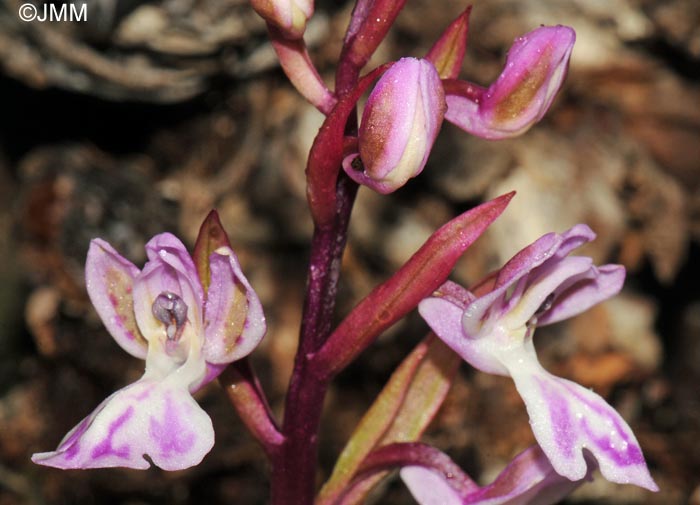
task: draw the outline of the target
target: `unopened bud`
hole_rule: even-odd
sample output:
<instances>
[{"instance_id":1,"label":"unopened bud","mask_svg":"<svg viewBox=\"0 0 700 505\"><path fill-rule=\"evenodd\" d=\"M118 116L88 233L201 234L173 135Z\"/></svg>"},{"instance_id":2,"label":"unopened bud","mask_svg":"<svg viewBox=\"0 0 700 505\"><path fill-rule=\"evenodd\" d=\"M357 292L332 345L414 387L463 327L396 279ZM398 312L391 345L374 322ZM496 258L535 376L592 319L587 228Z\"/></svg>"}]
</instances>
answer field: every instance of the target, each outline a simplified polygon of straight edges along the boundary
<instances>
[{"instance_id":1,"label":"unopened bud","mask_svg":"<svg viewBox=\"0 0 700 505\"><path fill-rule=\"evenodd\" d=\"M357 182L368 186L380 193L385 194L392 192L405 184L409 178L415 177L423 170L442 122L446 107L443 88L435 67L427 59L403 58L394 64L381 78L369 96L362 118L358 141L359 154L349 156L342 162L346 173Z\"/></svg>"},{"instance_id":2,"label":"unopened bud","mask_svg":"<svg viewBox=\"0 0 700 505\"><path fill-rule=\"evenodd\" d=\"M302 37L306 28L307 20L313 15L314 9L314 5L313 0L251 0L251 4L254 10L268 23L274 26L280 30L284 36L290 39L298 39Z\"/></svg>"},{"instance_id":3,"label":"unopened bud","mask_svg":"<svg viewBox=\"0 0 700 505\"><path fill-rule=\"evenodd\" d=\"M504 70L495 82L486 90L477 86L448 86L446 119L468 132L480 137L490 139L510 138L523 133L542 118L552 103L567 73L569 61L575 39L575 31L565 25L539 28L516 39L508 54ZM460 89L469 91L461 94Z\"/></svg>"}]
</instances>

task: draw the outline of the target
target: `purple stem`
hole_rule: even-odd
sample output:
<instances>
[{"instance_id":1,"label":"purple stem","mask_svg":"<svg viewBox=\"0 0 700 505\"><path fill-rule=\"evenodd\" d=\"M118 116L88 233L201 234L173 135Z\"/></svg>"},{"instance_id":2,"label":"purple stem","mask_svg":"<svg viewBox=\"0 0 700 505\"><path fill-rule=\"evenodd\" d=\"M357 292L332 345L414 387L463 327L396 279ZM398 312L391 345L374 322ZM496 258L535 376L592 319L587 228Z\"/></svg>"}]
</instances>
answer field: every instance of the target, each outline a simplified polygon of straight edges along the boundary
<instances>
[{"instance_id":1,"label":"purple stem","mask_svg":"<svg viewBox=\"0 0 700 505\"><path fill-rule=\"evenodd\" d=\"M358 186L338 167L326 173L335 179L336 198L335 218L316 227L312 239L307 291L303 312L299 344L286 401L282 432L284 439L282 446L272 455L272 505L312 505L314 498L318 451L318 434L324 399L330 377L326 374L321 378L318 365L308 359L327 339L330 334L342 256L346 244L348 225ZM392 15L383 17L382 29L375 29L370 44L361 44L360 58L342 57L336 77L336 95L341 97L356 87L360 70L385 34L405 0L398 0L399 9L391 0L359 0L350 25L343 51L344 55L348 45L355 45L356 37L364 27L363 22L378 2L384 9L397 11ZM356 110L349 115L345 128L345 136L357 136L357 115ZM336 142L343 142L342 135Z\"/></svg>"},{"instance_id":2,"label":"purple stem","mask_svg":"<svg viewBox=\"0 0 700 505\"><path fill-rule=\"evenodd\" d=\"M331 226L315 230L312 243L308 280L307 295L304 307L299 344L286 401L283 429L284 441L280 449L272 455L272 505L310 505L314 500L317 463L318 433L324 398L327 390L328 381L322 378L308 358L325 340L330 333L336 298L341 259L346 242L348 224L358 186L341 171L337 186L337 199L336 218Z\"/></svg>"}]
</instances>

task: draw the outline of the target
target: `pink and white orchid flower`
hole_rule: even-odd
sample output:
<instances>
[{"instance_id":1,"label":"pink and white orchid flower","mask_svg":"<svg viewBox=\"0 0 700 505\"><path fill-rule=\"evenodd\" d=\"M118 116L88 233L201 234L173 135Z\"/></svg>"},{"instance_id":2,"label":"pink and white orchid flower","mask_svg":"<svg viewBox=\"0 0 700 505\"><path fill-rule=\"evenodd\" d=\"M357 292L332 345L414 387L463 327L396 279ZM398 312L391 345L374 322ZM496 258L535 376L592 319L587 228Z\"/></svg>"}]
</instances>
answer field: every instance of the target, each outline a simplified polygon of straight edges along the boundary
<instances>
[{"instance_id":1,"label":"pink and white orchid flower","mask_svg":"<svg viewBox=\"0 0 700 505\"><path fill-rule=\"evenodd\" d=\"M198 464L214 445L214 432L210 418L190 395L216 377L228 364L249 354L261 340L266 330L265 321L260 301L242 272L236 257L229 247L220 247L209 256L211 281L206 294L191 256L182 243L173 235L165 233L153 237L146 246L148 261L142 271L124 258L104 240L96 239L91 243L86 262L86 281L88 294L104 324L118 344L130 354L145 361L145 373L138 381L116 392L100 404L97 409L68 433L55 452L37 453L31 458L35 463L65 469L111 467L150 468L146 455L157 466L166 470L179 470Z\"/></svg>"},{"instance_id":2,"label":"pink and white orchid flower","mask_svg":"<svg viewBox=\"0 0 700 505\"><path fill-rule=\"evenodd\" d=\"M556 473L540 447L532 446L516 456L491 484L480 488L463 472L452 469L447 473L439 469L422 466L407 466L401 469L400 476L419 505L548 505L557 503L577 488L590 476L586 475L584 479L572 481Z\"/></svg>"},{"instance_id":3,"label":"pink and white orchid flower","mask_svg":"<svg viewBox=\"0 0 700 505\"><path fill-rule=\"evenodd\" d=\"M577 225L562 234L552 233L545 235L515 255L495 276L488 279L484 294L477 296L452 283L445 284L435 297L424 299L419 306L420 313L439 337L465 360L484 372L512 377L518 390L526 405L535 437L557 473L571 480L581 480L587 473L584 449L594 456L603 476L612 482L633 484L652 490L658 489L649 473L639 445L632 431L619 414L598 395L576 383L550 375L537 360L532 336L536 326L554 323L578 314L619 292L625 277L624 267L617 265L594 266L590 257L567 256L574 249L594 238L595 234L586 225Z\"/></svg>"}]
</instances>

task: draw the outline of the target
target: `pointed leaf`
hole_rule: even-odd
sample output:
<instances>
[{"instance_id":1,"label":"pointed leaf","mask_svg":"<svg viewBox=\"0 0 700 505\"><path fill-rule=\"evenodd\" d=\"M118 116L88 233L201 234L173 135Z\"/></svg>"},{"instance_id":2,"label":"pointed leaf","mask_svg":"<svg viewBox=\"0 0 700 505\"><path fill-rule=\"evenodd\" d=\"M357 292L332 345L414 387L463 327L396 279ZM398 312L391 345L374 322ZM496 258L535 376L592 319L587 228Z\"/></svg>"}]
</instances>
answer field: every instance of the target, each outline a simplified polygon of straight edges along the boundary
<instances>
[{"instance_id":1,"label":"pointed leaf","mask_svg":"<svg viewBox=\"0 0 700 505\"><path fill-rule=\"evenodd\" d=\"M469 25L469 18L472 6L468 6L463 13L458 16L447 28L429 51L425 58L433 63L442 79L456 79L460 72L467 44Z\"/></svg>"},{"instance_id":2,"label":"pointed leaf","mask_svg":"<svg viewBox=\"0 0 700 505\"><path fill-rule=\"evenodd\" d=\"M352 479L365 458L375 447L401 441L413 441L418 439L437 413L449 389L461 359L431 334L410 353L397 369L360 422L337 461L331 476L320 492L317 504L333 503ZM367 484L366 491L356 494L361 497L382 477L381 475Z\"/></svg>"},{"instance_id":3,"label":"pointed leaf","mask_svg":"<svg viewBox=\"0 0 700 505\"><path fill-rule=\"evenodd\" d=\"M356 306L342 322L312 359L317 361L321 370L332 376L344 368L382 332L415 308L420 301L428 296L444 283L455 264L464 252L504 210L514 193L509 193L479 206L457 217L436 231L416 253L388 280L376 288Z\"/></svg>"}]
</instances>

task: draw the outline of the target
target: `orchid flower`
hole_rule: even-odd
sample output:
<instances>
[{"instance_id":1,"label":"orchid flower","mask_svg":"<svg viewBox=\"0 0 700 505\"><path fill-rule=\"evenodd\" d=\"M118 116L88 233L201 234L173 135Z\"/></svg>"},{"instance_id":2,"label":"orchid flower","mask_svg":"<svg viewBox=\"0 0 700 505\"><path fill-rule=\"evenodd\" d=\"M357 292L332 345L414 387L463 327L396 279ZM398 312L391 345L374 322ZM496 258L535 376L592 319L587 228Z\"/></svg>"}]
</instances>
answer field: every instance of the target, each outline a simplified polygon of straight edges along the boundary
<instances>
[{"instance_id":1,"label":"orchid flower","mask_svg":"<svg viewBox=\"0 0 700 505\"><path fill-rule=\"evenodd\" d=\"M632 431L619 414L598 395L576 383L551 375L539 364L533 343L533 333L536 326L554 323L573 316L614 295L621 289L625 275L624 267L617 265L594 266L589 257L567 256L571 251L594 238L595 234L586 225L577 225L562 234L552 233L545 235L518 253L494 276L488 279L477 296L452 283L443 286L436 297L427 298L419 304L419 312L439 337L465 360L478 369L488 373L512 377L518 390L526 405L534 435L557 473L571 480L581 480L587 473L584 448L594 456L603 476L612 482L633 484L652 490L658 490L649 473L639 445Z\"/></svg>"},{"instance_id":2,"label":"orchid flower","mask_svg":"<svg viewBox=\"0 0 700 505\"><path fill-rule=\"evenodd\" d=\"M446 96L447 108L445 119L471 134L488 139L504 139L522 134L542 118L551 105L565 78L575 39L575 30L566 26L542 26L516 39L509 51L503 73L486 89L464 81L450 81L446 83Z\"/></svg>"},{"instance_id":3,"label":"orchid flower","mask_svg":"<svg viewBox=\"0 0 700 505\"><path fill-rule=\"evenodd\" d=\"M31 458L35 463L64 469L110 467L150 468L147 457L157 466L166 470L179 470L198 464L214 445L214 432L210 418L190 395L216 377L228 364L249 354L262 339L266 328L260 301L242 272L236 257L229 247L220 247L209 256L211 282L206 293L191 257L181 242L173 235L165 233L153 237L146 246L148 261L141 271L104 241L98 238L91 242L86 263L86 281L89 297L110 334L126 352L145 361L145 373L139 380L108 397L94 411L67 434L56 451L36 454Z\"/></svg>"},{"instance_id":4,"label":"orchid flower","mask_svg":"<svg viewBox=\"0 0 700 505\"><path fill-rule=\"evenodd\" d=\"M572 481L555 472L546 456L538 446L532 446L521 453L508 465L490 485L482 487L478 486L453 463L448 471L424 466L407 466L401 469L400 476L419 505L548 505L558 502L582 484L591 475L586 475L584 479Z\"/></svg>"}]
</instances>

